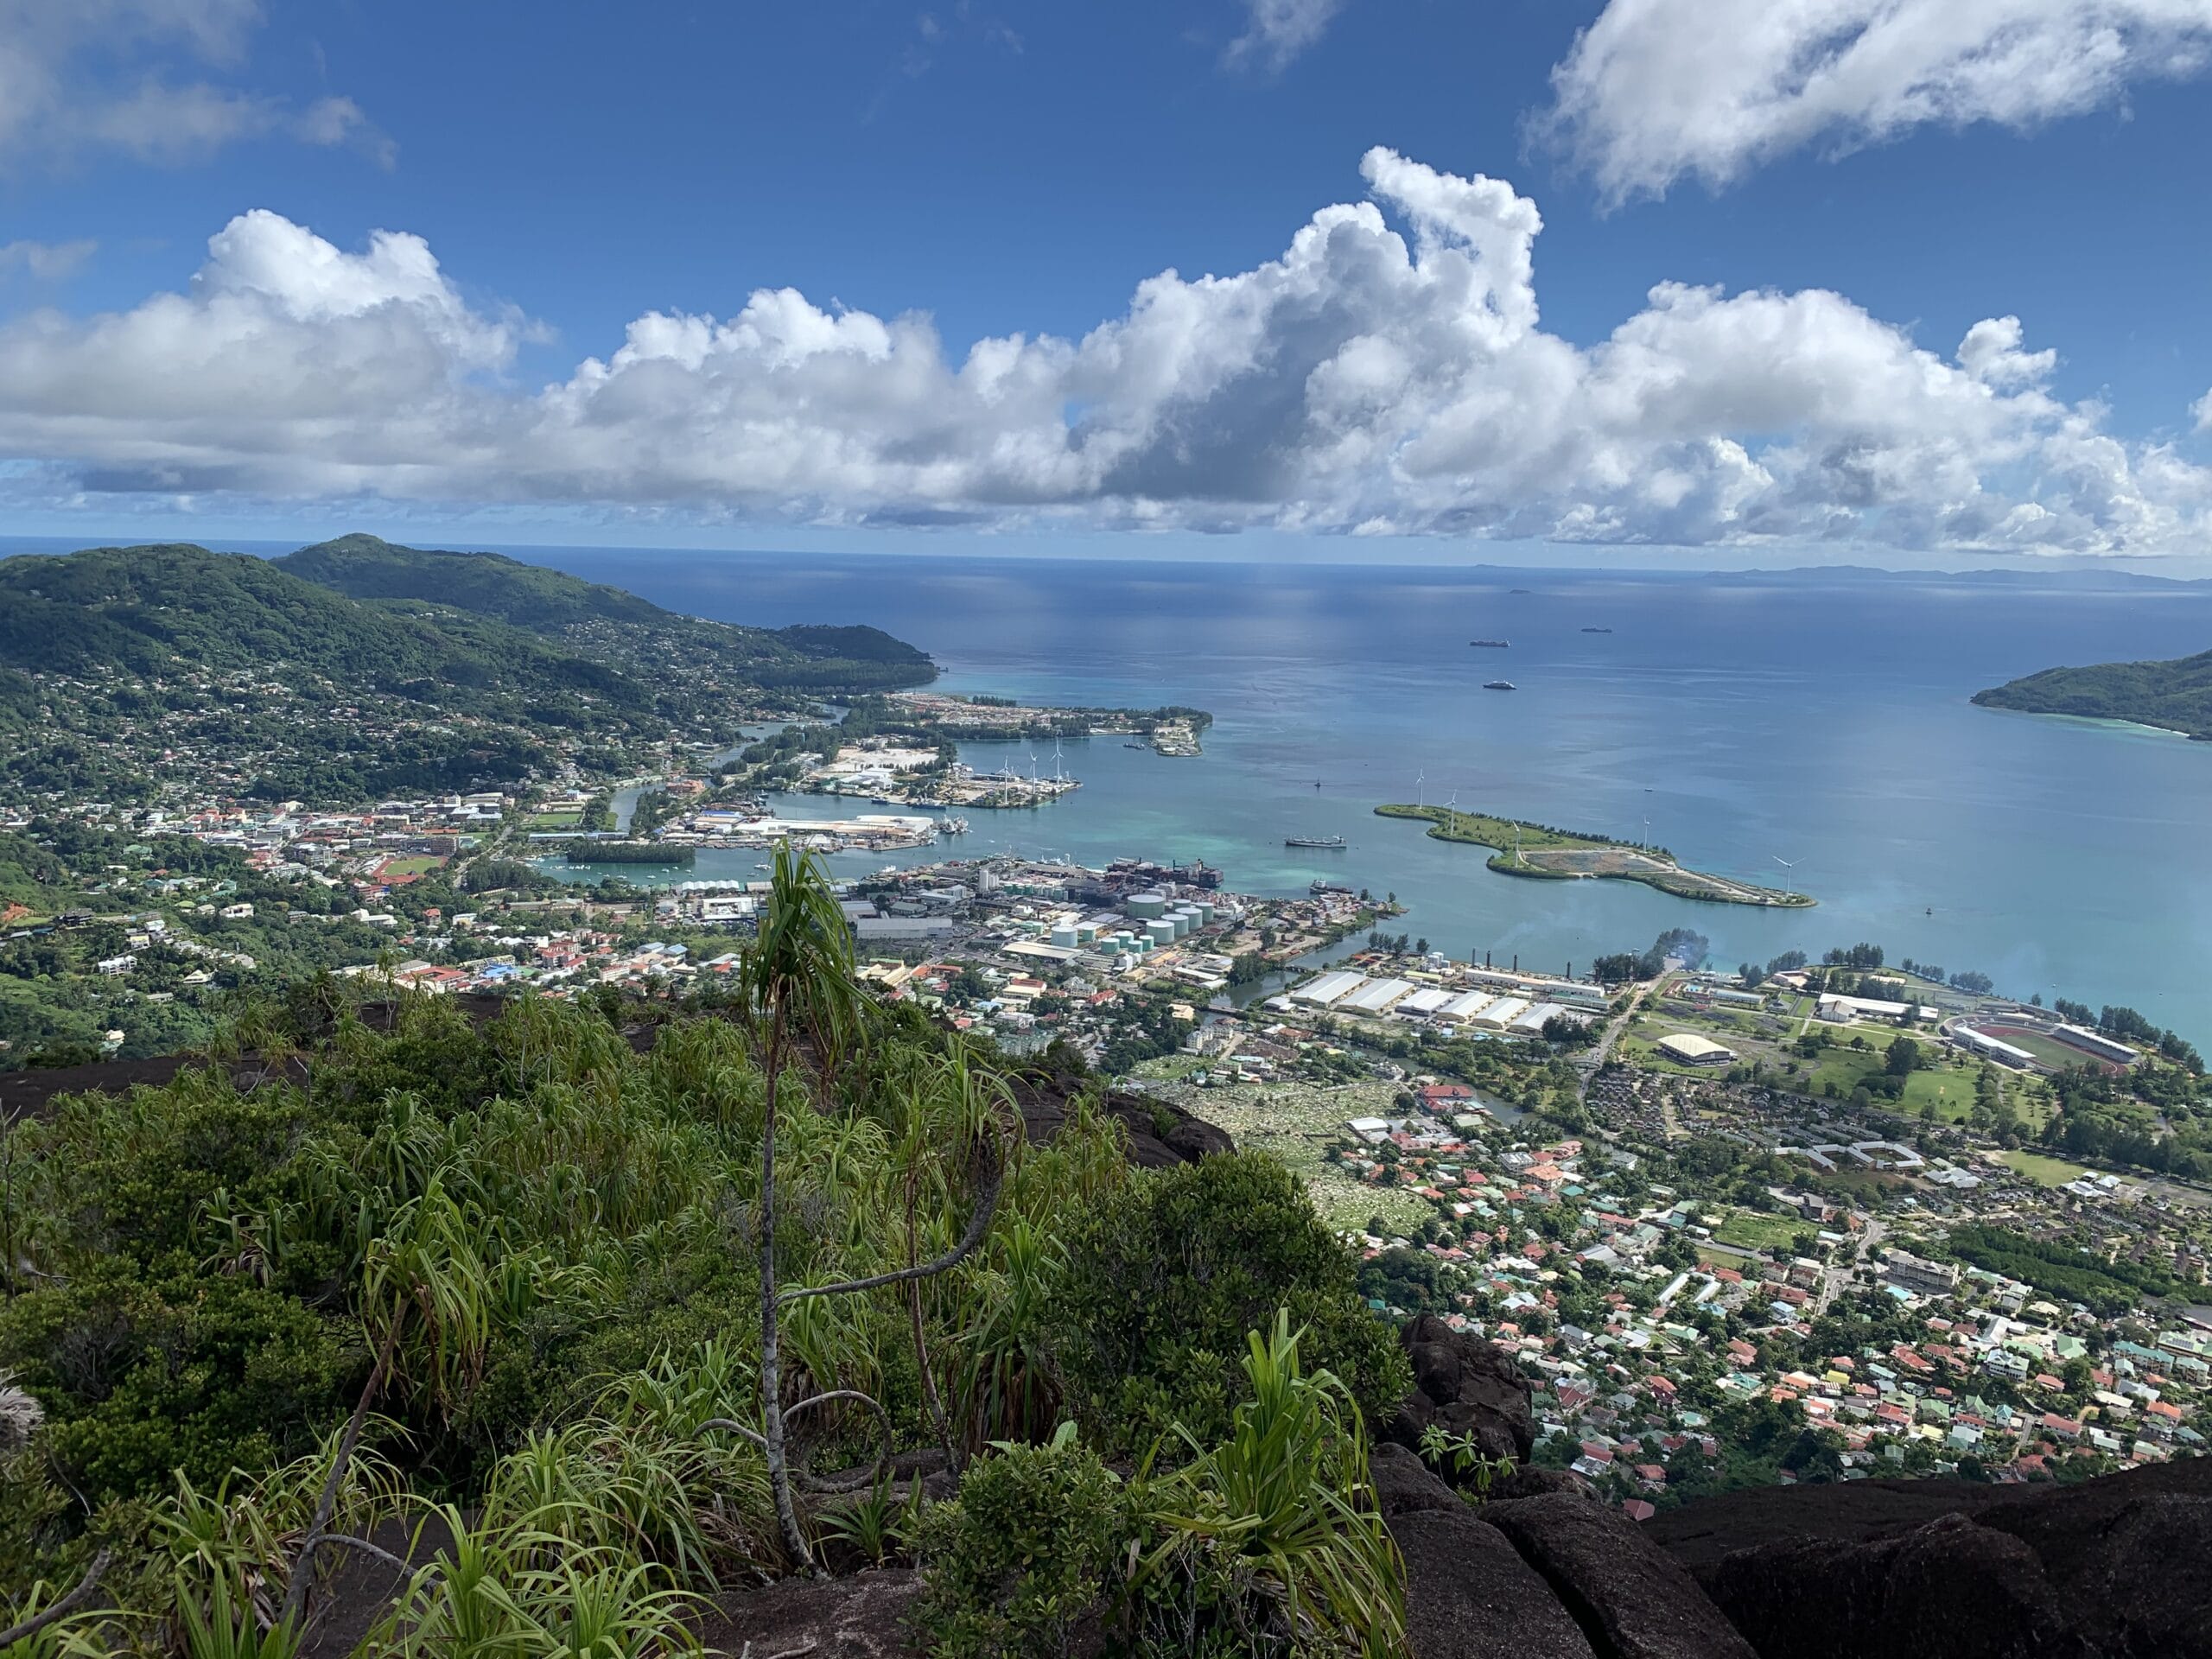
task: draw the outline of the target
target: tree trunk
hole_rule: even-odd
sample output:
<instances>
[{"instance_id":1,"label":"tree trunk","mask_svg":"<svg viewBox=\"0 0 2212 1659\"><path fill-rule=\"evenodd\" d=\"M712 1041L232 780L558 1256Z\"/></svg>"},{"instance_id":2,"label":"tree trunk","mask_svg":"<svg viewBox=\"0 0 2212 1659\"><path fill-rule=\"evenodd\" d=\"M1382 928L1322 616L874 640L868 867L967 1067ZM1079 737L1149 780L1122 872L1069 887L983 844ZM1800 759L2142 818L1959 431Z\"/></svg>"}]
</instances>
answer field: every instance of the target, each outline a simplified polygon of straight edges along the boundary
<instances>
[{"instance_id":1,"label":"tree trunk","mask_svg":"<svg viewBox=\"0 0 2212 1659\"><path fill-rule=\"evenodd\" d=\"M922 1280L918 1276L908 1281L912 1332L918 1366L930 1415L947 1458L950 1469L957 1476L961 1472L962 1462L937 1385L925 1339L921 1296ZM906 1267L912 1272L918 1261L916 1230L916 1174L910 1168L906 1181Z\"/></svg>"},{"instance_id":2,"label":"tree trunk","mask_svg":"<svg viewBox=\"0 0 2212 1659\"><path fill-rule=\"evenodd\" d=\"M785 1438L784 1414L780 1402L778 1290L775 1262L776 1192L775 1152L779 1083L785 1057L785 1023L782 996L779 995L768 1044L760 1212L760 1252L762 1336L760 1369L765 1453L775 1504L785 1544L798 1569L812 1566L810 1551L796 1513Z\"/></svg>"}]
</instances>

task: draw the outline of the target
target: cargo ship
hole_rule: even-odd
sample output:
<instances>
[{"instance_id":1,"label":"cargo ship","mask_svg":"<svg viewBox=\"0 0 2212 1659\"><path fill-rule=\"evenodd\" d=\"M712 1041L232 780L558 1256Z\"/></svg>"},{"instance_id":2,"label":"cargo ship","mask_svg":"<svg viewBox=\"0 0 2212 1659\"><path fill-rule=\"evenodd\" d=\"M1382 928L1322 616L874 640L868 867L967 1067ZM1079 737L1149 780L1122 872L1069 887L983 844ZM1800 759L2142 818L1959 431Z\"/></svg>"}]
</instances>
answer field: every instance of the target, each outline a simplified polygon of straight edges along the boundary
<instances>
[{"instance_id":1,"label":"cargo ship","mask_svg":"<svg viewBox=\"0 0 2212 1659\"><path fill-rule=\"evenodd\" d=\"M1611 634L1614 630L1609 626L1584 626L1580 631L1585 633L1596 634Z\"/></svg>"},{"instance_id":2,"label":"cargo ship","mask_svg":"<svg viewBox=\"0 0 2212 1659\"><path fill-rule=\"evenodd\" d=\"M1292 848L1329 849L1340 849L1347 847L1348 843L1342 836L1287 836L1284 845Z\"/></svg>"},{"instance_id":3,"label":"cargo ship","mask_svg":"<svg viewBox=\"0 0 2212 1659\"><path fill-rule=\"evenodd\" d=\"M1470 646L1482 648L1509 648L1510 642L1505 639L1477 639L1470 641Z\"/></svg>"}]
</instances>

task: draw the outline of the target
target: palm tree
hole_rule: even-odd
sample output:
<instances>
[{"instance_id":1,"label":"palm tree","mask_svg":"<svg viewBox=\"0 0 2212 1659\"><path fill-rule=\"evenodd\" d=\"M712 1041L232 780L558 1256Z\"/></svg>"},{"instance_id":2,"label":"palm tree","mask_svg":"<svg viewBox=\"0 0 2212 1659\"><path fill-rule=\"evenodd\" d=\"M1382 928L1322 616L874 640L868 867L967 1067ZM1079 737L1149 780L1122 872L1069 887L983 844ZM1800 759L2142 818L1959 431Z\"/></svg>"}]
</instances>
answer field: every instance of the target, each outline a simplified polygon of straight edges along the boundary
<instances>
[{"instance_id":1,"label":"palm tree","mask_svg":"<svg viewBox=\"0 0 2212 1659\"><path fill-rule=\"evenodd\" d=\"M846 919L817 855L795 851L787 837L774 852L769 900L741 969L741 992L760 1051L766 1084L759 1206L763 1443L776 1510L787 1548L803 1569L812 1559L794 1506L780 1394L779 1301L775 1255L777 1122L781 1078L799 1039L805 1039L826 1082L855 1033L861 1006Z\"/></svg>"}]
</instances>

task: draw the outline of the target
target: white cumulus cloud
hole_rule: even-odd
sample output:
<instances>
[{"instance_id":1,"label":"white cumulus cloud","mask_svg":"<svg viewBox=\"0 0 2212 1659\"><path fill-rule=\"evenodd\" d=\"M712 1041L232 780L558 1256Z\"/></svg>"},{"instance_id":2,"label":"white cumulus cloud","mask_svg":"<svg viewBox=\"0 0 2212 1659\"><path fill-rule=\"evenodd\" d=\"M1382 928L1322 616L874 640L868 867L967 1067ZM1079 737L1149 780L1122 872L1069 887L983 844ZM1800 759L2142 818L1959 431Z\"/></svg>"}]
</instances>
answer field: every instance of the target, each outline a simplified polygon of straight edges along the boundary
<instances>
[{"instance_id":1,"label":"white cumulus cloud","mask_svg":"<svg viewBox=\"0 0 2212 1659\"><path fill-rule=\"evenodd\" d=\"M2011 317L1986 319L1940 350L1828 290L1744 292L1662 283L1605 338L1578 345L1541 327L1535 257L1541 216L1505 181L1453 175L1380 148L1363 158L1368 199L1322 207L1274 258L1227 276L1163 272L1138 283L1128 308L1077 339L1009 334L950 351L928 318L824 308L789 288L756 290L731 315L657 310L632 321L620 344L534 389L518 383L522 316L470 303L418 237L381 232L352 252L270 212L245 214L221 231L190 285L121 312L82 317L38 309L0 326L0 451L70 492L222 492L293 499L357 494L445 505L585 503L645 511L806 520L1427 534L1689 545L1828 543L1999 551L2152 554L2197 547L2212 524L2212 474L2170 447L2122 441L2095 404L2068 404L2051 390L2056 359Z\"/></svg>"},{"instance_id":2,"label":"white cumulus cloud","mask_svg":"<svg viewBox=\"0 0 2212 1659\"><path fill-rule=\"evenodd\" d=\"M1987 122L2019 128L2114 104L2132 81L2191 77L2212 58L2212 0L1610 0L1552 74L1555 103L1538 124L1592 172L1609 200L1660 194L1687 176L1718 188L1770 159L1812 145L1839 151L1895 138L1917 127Z\"/></svg>"}]
</instances>

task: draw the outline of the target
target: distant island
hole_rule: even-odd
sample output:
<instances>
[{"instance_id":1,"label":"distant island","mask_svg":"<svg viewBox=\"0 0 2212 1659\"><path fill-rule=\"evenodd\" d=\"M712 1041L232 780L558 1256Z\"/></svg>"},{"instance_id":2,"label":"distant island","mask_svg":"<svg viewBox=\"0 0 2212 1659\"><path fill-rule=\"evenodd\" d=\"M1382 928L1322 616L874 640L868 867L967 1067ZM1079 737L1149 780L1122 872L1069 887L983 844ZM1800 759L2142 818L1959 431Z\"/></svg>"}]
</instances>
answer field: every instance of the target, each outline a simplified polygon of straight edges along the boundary
<instances>
[{"instance_id":1,"label":"distant island","mask_svg":"<svg viewBox=\"0 0 2212 1659\"><path fill-rule=\"evenodd\" d=\"M1809 907L1816 902L1807 895L1757 886L1681 868L1666 849L1640 847L1600 836L1576 833L1532 823L1437 806L1398 804L1376 806L1376 816L1429 820L1429 837L1494 849L1487 867L1503 874L1541 879L1616 879L1639 881L1674 895L1697 900L1767 907Z\"/></svg>"},{"instance_id":2,"label":"distant island","mask_svg":"<svg viewBox=\"0 0 2212 1659\"><path fill-rule=\"evenodd\" d=\"M2196 741L2212 741L2212 651L2179 659L2051 668L1978 693L1971 700L1977 705L2024 712L2120 721L2181 733Z\"/></svg>"}]
</instances>

